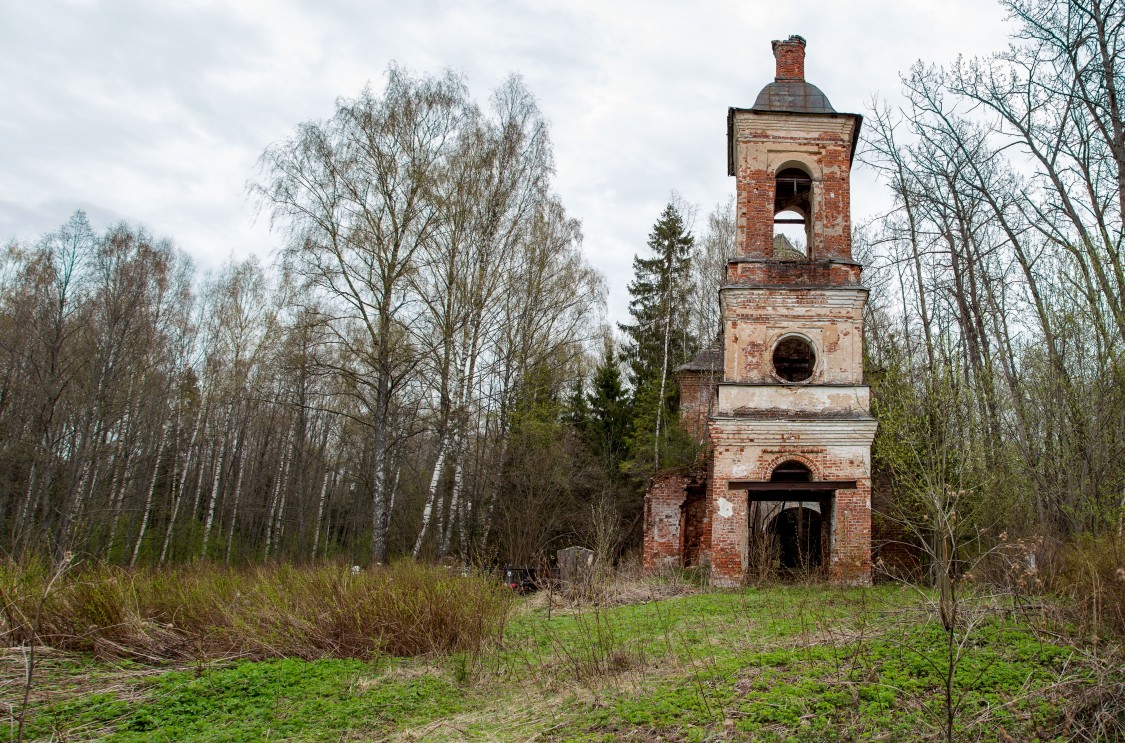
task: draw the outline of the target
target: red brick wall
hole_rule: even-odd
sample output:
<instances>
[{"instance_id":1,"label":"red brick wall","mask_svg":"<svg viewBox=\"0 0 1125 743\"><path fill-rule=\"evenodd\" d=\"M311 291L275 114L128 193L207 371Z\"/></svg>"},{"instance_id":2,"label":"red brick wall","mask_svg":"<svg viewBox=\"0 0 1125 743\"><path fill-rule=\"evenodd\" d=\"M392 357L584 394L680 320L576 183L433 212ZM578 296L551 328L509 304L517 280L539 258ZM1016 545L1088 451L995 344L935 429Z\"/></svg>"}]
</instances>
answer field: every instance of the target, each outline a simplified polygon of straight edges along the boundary
<instances>
[{"instance_id":1,"label":"red brick wall","mask_svg":"<svg viewBox=\"0 0 1125 743\"><path fill-rule=\"evenodd\" d=\"M736 260L728 262L726 278L728 284L755 284L771 286L856 286L861 284L861 268L858 264L821 261L807 262L803 261L767 262L760 260Z\"/></svg>"},{"instance_id":2,"label":"red brick wall","mask_svg":"<svg viewBox=\"0 0 1125 743\"><path fill-rule=\"evenodd\" d=\"M644 503L644 536L642 552L643 567L646 573L653 573L674 566L707 564L709 559L710 535L707 489L709 463L705 461L690 469L663 473L652 478L646 489Z\"/></svg>"},{"instance_id":3,"label":"red brick wall","mask_svg":"<svg viewBox=\"0 0 1125 743\"><path fill-rule=\"evenodd\" d=\"M683 552L683 565L688 566L696 566L705 562L703 549L704 535L704 525L706 521L707 501L706 490L704 486L689 487L683 509L682 530Z\"/></svg>"},{"instance_id":4,"label":"red brick wall","mask_svg":"<svg viewBox=\"0 0 1125 743\"><path fill-rule=\"evenodd\" d=\"M815 161L823 171L818 175L814 173L812 228L812 244L808 254L813 260L824 259L851 260L850 185L851 140L836 132L822 132L813 141L815 149L810 153L804 142L781 132L762 130L747 131L742 137L751 140L741 146L763 151L783 151L786 145L792 145L806 158ZM776 170L766 167L740 167L737 173L736 193L738 224L737 254L750 257L770 258L773 251L774 221L774 201ZM778 153L772 159L783 160L784 156Z\"/></svg>"},{"instance_id":5,"label":"red brick wall","mask_svg":"<svg viewBox=\"0 0 1125 743\"><path fill-rule=\"evenodd\" d=\"M680 416L682 425L698 443L702 443L707 437L707 417L712 411L718 381L722 374L721 368L711 372L700 371L680 372L677 376L680 393Z\"/></svg>"},{"instance_id":6,"label":"red brick wall","mask_svg":"<svg viewBox=\"0 0 1125 743\"><path fill-rule=\"evenodd\" d=\"M849 584L871 584L871 535L870 480L858 480L856 489L836 491L833 512L833 534L832 557L829 566L829 576L833 582Z\"/></svg>"},{"instance_id":7,"label":"red brick wall","mask_svg":"<svg viewBox=\"0 0 1125 743\"><path fill-rule=\"evenodd\" d=\"M646 490L644 504L644 535L642 561L645 572L656 572L662 569L682 564L682 536L681 507L686 497L687 476L673 473L655 476Z\"/></svg>"},{"instance_id":8,"label":"red brick wall","mask_svg":"<svg viewBox=\"0 0 1125 743\"><path fill-rule=\"evenodd\" d=\"M779 422L749 424L735 419L715 419L711 424L713 466L709 504L712 521L710 550L713 584L728 586L740 585L745 579L749 531L746 491L729 491L728 485L731 480L768 481L775 467L784 461L797 460L810 468L813 480L824 481L856 480L857 488L835 491L823 528L830 529L830 538L822 555L833 583L869 584L871 572L871 525L868 433L847 431L851 423L792 425ZM726 500L729 516L721 516L721 498ZM866 428L873 434L871 423Z\"/></svg>"},{"instance_id":9,"label":"red brick wall","mask_svg":"<svg viewBox=\"0 0 1125 743\"><path fill-rule=\"evenodd\" d=\"M724 325L724 382L777 383L773 372L772 356L774 344L785 334L795 332L807 337L814 345L817 357L815 370L810 382L814 384L862 384L862 309L866 295L862 290L850 289L803 290L781 289L748 289L729 285L722 290Z\"/></svg>"},{"instance_id":10,"label":"red brick wall","mask_svg":"<svg viewBox=\"0 0 1125 743\"><path fill-rule=\"evenodd\" d=\"M711 499L710 503L711 527L710 558L712 585L731 587L740 585L744 582L749 538L748 503L745 491L732 491L728 489L730 477L714 476L711 481Z\"/></svg>"},{"instance_id":11,"label":"red brick wall","mask_svg":"<svg viewBox=\"0 0 1125 743\"><path fill-rule=\"evenodd\" d=\"M788 39L783 41L773 41L772 46L776 64L776 77L777 81L786 80L804 80L805 40L798 36L792 36Z\"/></svg>"}]
</instances>

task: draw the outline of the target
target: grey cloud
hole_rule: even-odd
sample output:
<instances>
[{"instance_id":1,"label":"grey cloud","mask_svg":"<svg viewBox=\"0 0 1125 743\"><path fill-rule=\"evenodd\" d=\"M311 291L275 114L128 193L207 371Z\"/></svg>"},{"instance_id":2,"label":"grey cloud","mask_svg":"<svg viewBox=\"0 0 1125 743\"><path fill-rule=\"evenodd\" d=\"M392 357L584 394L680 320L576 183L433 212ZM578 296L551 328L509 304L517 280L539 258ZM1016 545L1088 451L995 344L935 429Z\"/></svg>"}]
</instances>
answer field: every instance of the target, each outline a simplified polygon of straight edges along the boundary
<instances>
[{"instance_id":1,"label":"grey cloud","mask_svg":"<svg viewBox=\"0 0 1125 743\"><path fill-rule=\"evenodd\" d=\"M556 1L539 3L339 0L335 2L244 0L237 2L7 2L0 12L0 99L6 103L0 118L0 240L55 228L74 208L87 208L95 224L126 218L172 238L207 269L232 256L267 255L278 242L246 201L244 186L263 147L288 135L300 121L328 117L338 96L353 96L370 80L377 88L391 59L417 72L437 73L445 65L464 73L480 101L512 70L522 73L552 124L560 192L569 210L582 220L590 259L609 276L611 320L623 318L633 252L643 250L649 229L672 188L701 205L701 218L734 189L725 172L725 114L730 105L747 105L773 74L769 40L800 32L809 40L808 74L840 110L861 110L872 92L895 93L898 73L919 57L941 61L1000 48L1004 42L1000 8L971 0L835 3L799 0L785 5L735 0L709 3ZM882 207L881 194L868 175L858 173L853 208L858 219Z\"/></svg>"}]
</instances>

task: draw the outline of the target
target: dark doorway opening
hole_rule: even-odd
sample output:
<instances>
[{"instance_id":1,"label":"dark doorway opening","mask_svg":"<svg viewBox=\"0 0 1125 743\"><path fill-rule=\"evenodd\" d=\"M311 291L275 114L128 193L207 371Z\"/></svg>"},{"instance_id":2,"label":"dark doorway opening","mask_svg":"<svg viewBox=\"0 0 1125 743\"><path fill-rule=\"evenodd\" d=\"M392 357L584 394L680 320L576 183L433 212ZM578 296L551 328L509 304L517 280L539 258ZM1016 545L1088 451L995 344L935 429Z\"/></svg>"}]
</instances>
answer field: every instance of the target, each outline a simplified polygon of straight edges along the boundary
<instances>
[{"instance_id":1,"label":"dark doorway opening","mask_svg":"<svg viewBox=\"0 0 1125 743\"><path fill-rule=\"evenodd\" d=\"M835 489L855 487L853 481L816 481L808 465L798 460L784 460L773 468L767 481L730 481L729 489L746 489L748 504L747 580L776 578L800 580L821 570L831 562L831 546L829 536Z\"/></svg>"},{"instance_id":2,"label":"dark doorway opening","mask_svg":"<svg viewBox=\"0 0 1125 743\"><path fill-rule=\"evenodd\" d=\"M704 534L704 523L706 515L706 488L702 486L687 486L686 491L686 498L681 507L681 526L683 563L685 567L692 567L699 564Z\"/></svg>"},{"instance_id":3,"label":"dark doorway opening","mask_svg":"<svg viewBox=\"0 0 1125 743\"><path fill-rule=\"evenodd\" d=\"M790 460L780 464L772 471L770 479L771 482L807 482L811 481L811 472L807 466L797 461Z\"/></svg>"},{"instance_id":4,"label":"dark doorway opening","mask_svg":"<svg viewBox=\"0 0 1125 743\"><path fill-rule=\"evenodd\" d=\"M809 508L799 506L785 509L770 523L769 530L777 539L781 569L787 571L805 571L821 567L821 514Z\"/></svg>"}]
</instances>

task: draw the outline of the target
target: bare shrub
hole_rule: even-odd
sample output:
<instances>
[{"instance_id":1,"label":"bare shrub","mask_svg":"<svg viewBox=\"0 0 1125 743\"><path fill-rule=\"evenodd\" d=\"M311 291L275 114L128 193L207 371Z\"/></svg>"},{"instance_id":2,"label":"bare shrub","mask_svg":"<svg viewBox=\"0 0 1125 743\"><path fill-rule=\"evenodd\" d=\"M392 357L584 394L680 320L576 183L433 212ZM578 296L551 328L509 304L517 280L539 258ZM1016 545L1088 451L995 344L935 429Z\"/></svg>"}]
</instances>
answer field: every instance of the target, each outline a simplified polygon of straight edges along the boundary
<instances>
[{"instance_id":1,"label":"bare shrub","mask_svg":"<svg viewBox=\"0 0 1125 743\"><path fill-rule=\"evenodd\" d=\"M1125 545L1120 538L1106 536L1101 538L1084 538L1057 546L1042 578L1046 588L1056 594L1066 597L1071 619L1085 631L1096 637L1125 637Z\"/></svg>"}]
</instances>

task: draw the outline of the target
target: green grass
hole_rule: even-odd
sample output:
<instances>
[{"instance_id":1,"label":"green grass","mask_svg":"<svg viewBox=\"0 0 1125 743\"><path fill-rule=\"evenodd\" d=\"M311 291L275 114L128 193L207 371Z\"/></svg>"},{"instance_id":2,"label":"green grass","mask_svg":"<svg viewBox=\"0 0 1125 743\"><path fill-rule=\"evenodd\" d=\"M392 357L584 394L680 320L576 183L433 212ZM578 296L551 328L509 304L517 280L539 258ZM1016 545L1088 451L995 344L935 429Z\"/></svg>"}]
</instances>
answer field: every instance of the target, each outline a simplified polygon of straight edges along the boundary
<instances>
[{"instance_id":1,"label":"green grass","mask_svg":"<svg viewBox=\"0 0 1125 743\"><path fill-rule=\"evenodd\" d=\"M246 741L265 740L337 740L348 734L381 735L393 729L461 711L453 685L443 678L426 674L410 680L378 679L378 669L359 661L328 659L313 662L289 659L245 663L226 668L196 672L169 672L145 686L143 703L130 704L108 693L87 694L58 704L38 715L29 737L48 738L53 732L68 737L96 737L121 743L153 740Z\"/></svg>"},{"instance_id":2,"label":"green grass","mask_svg":"<svg viewBox=\"0 0 1125 743\"><path fill-rule=\"evenodd\" d=\"M480 655L466 653L410 659L381 656L371 660L275 660L191 668L142 679L129 687L69 689L53 678L57 691L37 705L31 737L123 741L379 740L400 737L431 740L496 739L605 740L631 739L710 740L726 738L786 741L915 739L936 733L942 717L941 694L946 657L945 635L912 591L895 588L851 589L795 587L708 593L607 609L587 607L562 614L526 607L511 622L500 645ZM972 632L955 680L959 738L1002 741L1065 740L1066 704L1093 682L1076 649L1043 638L998 610Z\"/></svg>"}]
</instances>

